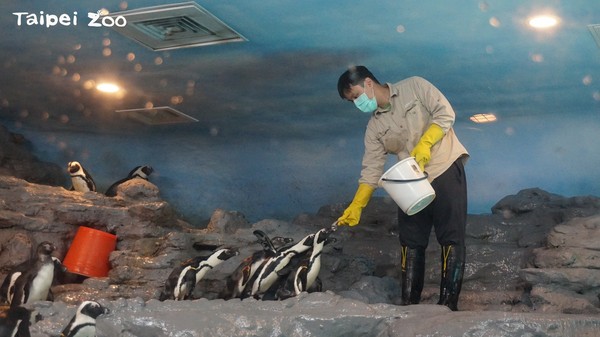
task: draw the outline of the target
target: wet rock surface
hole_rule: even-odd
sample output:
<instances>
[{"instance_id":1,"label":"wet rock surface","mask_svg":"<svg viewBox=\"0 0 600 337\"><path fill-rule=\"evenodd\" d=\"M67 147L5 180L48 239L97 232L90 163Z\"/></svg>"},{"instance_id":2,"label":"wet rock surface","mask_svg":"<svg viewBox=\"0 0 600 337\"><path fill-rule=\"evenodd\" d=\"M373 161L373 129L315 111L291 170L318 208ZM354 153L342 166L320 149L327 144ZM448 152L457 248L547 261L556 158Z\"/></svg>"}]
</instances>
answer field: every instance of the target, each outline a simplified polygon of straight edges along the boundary
<instances>
[{"instance_id":1,"label":"wet rock surface","mask_svg":"<svg viewBox=\"0 0 600 337\"><path fill-rule=\"evenodd\" d=\"M595 197L566 198L538 189L527 189L498 201L491 214L469 215L467 263L458 313L436 305L439 288L439 248L433 235L427 253L427 277L421 306L398 306L400 294L399 272L400 257L397 229L397 208L389 198L374 198L366 208L360 226L339 228L334 234L336 241L324 248L320 275L324 292L305 294L284 301L224 300L218 298L227 278L244 258L261 248L252 232L258 228L271 236L291 237L298 240L331 224L343 210L344 204L323 206L316 214L300 214L291 223L269 218L250 224L241 212L216 209L206 227L199 228L180 219L170 205L160 198L160 189L149 181L134 179L120 186L116 197L107 197L99 193L69 191L63 188L36 184L10 176L0 176L0 276L4 276L12 267L27 259L40 241L52 241L57 247L54 256L63 259L80 225L116 234L118 238L116 250L110 254L110 271L106 277L85 278L69 273L59 276L53 288L54 302L38 302L27 306L33 310L32 336L56 336L71 317L78 303L84 300L98 300L112 310L98 319L98 336L220 336L225 335L260 336L376 336L401 335L445 336L480 335L486 331L495 336L533 335L540 336L592 336L599 327L598 239L600 235L600 200ZM211 270L196 287L193 301L157 301L167 277L176 264L191 257L206 253L217 246L236 247L241 253Z\"/></svg>"}]
</instances>

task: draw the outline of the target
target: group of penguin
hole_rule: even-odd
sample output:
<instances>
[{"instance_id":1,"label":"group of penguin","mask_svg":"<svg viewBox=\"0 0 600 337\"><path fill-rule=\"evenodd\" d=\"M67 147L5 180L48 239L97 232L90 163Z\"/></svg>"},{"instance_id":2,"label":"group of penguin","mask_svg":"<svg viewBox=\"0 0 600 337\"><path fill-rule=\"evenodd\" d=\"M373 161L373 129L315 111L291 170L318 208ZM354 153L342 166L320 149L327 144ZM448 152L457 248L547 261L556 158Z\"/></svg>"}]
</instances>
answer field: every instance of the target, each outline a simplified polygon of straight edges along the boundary
<instances>
[{"instance_id":1,"label":"group of penguin","mask_svg":"<svg viewBox=\"0 0 600 337\"><path fill-rule=\"evenodd\" d=\"M30 337L31 312L24 305L37 301L53 300L51 288L57 274L67 271L59 259L51 255L56 248L52 243L45 241L37 246L36 252L31 259L12 268L5 277L0 287L0 301L8 305L0 306L0 337ZM61 332L61 337L96 337L96 317L109 312L107 308L95 301L84 301L79 305L75 314Z\"/></svg>"},{"instance_id":2,"label":"group of penguin","mask_svg":"<svg viewBox=\"0 0 600 337\"><path fill-rule=\"evenodd\" d=\"M335 242L335 238L330 236L336 228L324 228L308 235L296 243L290 238L275 237L271 239L261 229L253 232L263 248L243 259L239 266L226 279L225 287L218 296L226 300L236 298L244 299L250 297L262 300L282 300L298 295L303 292L322 291L322 284L318 276L321 268L321 255L324 245ZM208 271L225 261L240 254L236 248L218 248L211 254L196 257L185 261L175 267L167 279L158 300L184 300L193 299L192 295L195 287Z\"/></svg>"},{"instance_id":3,"label":"group of penguin","mask_svg":"<svg viewBox=\"0 0 600 337\"><path fill-rule=\"evenodd\" d=\"M90 173L84 168L80 162L76 161L68 162L67 170L71 178L72 185L71 190L82 192L97 192L96 185ZM129 180L136 178L147 180L150 175L154 170L151 166L146 165L142 166L138 166L131 170L126 177L115 182L103 193L107 196L114 197L117 193L117 187L121 184Z\"/></svg>"},{"instance_id":4,"label":"group of penguin","mask_svg":"<svg viewBox=\"0 0 600 337\"><path fill-rule=\"evenodd\" d=\"M298 295L303 292L321 291L322 287L319 277L322 250L325 245L336 241L330 235L336 230L332 227L321 229L315 233L311 233L295 244L291 238L276 237L270 238L261 229L253 232L262 248L244 259L231 275L227 277L225 287L218 297L225 299L239 298L243 299L251 297L264 300L282 300ZM6 305L0 305L0 337L30 337L31 311L24 306L35 301L54 300L51 288L58 274L65 273L66 269L60 260L52 255L56 248L52 243L46 241L39 244L35 253L31 259L11 269L0 286L0 302ZM223 262L239 254L239 249L215 247L212 253L195 257L187 260L175 267L167 279L158 300L193 300L193 293L196 286L208 272ZM61 332L61 337L96 337L96 318L103 314L108 314L109 310L96 301L84 301L79 305L75 314ZM81 192L96 191L95 183L90 175L78 161L68 162L67 168L72 180L72 190ZM115 196L118 185L130 179L139 178L147 180L153 169L149 166L139 166L130 171L127 177L112 184L104 194L108 196Z\"/></svg>"},{"instance_id":5,"label":"group of penguin","mask_svg":"<svg viewBox=\"0 0 600 337\"><path fill-rule=\"evenodd\" d=\"M321 282L318 276L321 265L321 254L325 245L336 240L329 235L336 229L332 228L323 228L317 232L308 235L297 243L293 244L293 239L278 237L271 239L263 231L255 230L254 234L263 248L244 259L231 275L227 276L225 288L219 296L224 299L238 298L242 299L251 297L264 300L282 300L298 295L302 292L321 291ZM35 255L29 260L11 269L0 286L0 301L8 305L0 306L0 337L30 337L31 311L24 306L35 301L53 300L51 288L57 274L67 271L59 259L51 255L56 248L52 243L46 241L39 244ZM210 254L192 258L176 266L166 281L159 300L193 300L193 293L197 284L211 269L235 256L240 255L236 248L217 248ZM110 313L108 309L95 301L84 301L79 305L75 314L62 331L60 337L96 337L96 318L103 314Z\"/></svg>"}]
</instances>

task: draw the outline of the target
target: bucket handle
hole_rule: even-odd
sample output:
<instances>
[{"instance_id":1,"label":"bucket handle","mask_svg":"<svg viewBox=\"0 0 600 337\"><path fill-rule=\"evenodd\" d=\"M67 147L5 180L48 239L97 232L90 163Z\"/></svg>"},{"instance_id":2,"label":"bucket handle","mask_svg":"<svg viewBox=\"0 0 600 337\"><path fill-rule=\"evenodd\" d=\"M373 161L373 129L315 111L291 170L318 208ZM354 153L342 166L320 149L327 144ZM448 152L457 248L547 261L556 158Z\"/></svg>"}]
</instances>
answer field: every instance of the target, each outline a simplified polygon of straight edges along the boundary
<instances>
[{"instance_id":1,"label":"bucket handle","mask_svg":"<svg viewBox=\"0 0 600 337\"><path fill-rule=\"evenodd\" d=\"M424 176L419 178L409 179L404 180L394 179L381 178L382 181L393 182L400 183L404 183L420 181L428 178L428 173L426 172L424 172Z\"/></svg>"}]
</instances>

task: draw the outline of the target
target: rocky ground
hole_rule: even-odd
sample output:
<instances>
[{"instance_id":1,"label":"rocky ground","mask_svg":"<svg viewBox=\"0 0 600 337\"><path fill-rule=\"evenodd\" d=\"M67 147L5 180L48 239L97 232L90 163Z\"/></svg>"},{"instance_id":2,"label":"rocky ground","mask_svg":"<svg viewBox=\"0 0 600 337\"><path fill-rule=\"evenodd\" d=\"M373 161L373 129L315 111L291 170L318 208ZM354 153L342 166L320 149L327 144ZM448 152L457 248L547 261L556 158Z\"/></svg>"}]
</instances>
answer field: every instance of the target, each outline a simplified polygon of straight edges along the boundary
<instances>
[{"instance_id":1,"label":"rocky ground","mask_svg":"<svg viewBox=\"0 0 600 337\"><path fill-rule=\"evenodd\" d=\"M464 284L458 313L437 305L439 270L439 248L433 237L427 254L427 276L422 305L399 307L399 248L396 225L396 206L387 198L375 198L365 210L360 226L339 228L334 234L336 242L326 246L322 259L321 277L325 291L303 295L283 301L229 300L218 299L226 280L244 258L260 248L252 231L259 228L269 235L299 239L331 224L343 210L344 204L323 206L316 214L302 214L289 222L272 219L249 223L241 212L216 209L207 226L198 227L181 220L174 209L160 197L160 187L143 180L130 181L120 187L117 197L111 198L95 192L79 193L29 180L26 167L4 158L18 156L26 143L13 136L4 137L0 131L0 139L13 144L12 149L0 143L0 164L10 162L12 166L0 166L0 278L12 267L29 258L37 243L47 240L56 244L55 256L63 259L79 226L85 226L113 233L118 237L116 250L110 255L110 271L107 277L84 279L69 273L61 276L53 287L54 301L27 305L33 311L31 336L57 336L73 314L77 303L89 299L98 300L110 309L111 313L98 318L98 336L457 336L596 336L600 328L598 295L600 291L600 198L588 196L565 198L533 187L503 198L492 209L490 214L470 215L468 219L468 250ZM198 285L194 294L197 300L178 302L157 300L165 280L175 265L216 245L235 246L241 253L210 271ZM38 165L53 165L28 157Z\"/></svg>"}]
</instances>

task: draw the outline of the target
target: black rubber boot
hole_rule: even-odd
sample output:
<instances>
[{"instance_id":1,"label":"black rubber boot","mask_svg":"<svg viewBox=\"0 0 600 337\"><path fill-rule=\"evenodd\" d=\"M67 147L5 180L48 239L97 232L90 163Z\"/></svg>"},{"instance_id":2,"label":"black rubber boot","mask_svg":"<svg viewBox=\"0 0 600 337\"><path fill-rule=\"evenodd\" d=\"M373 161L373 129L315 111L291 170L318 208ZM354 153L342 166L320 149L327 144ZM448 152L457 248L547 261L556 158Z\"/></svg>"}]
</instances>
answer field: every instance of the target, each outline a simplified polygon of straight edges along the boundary
<instances>
[{"instance_id":1,"label":"black rubber boot","mask_svg":"<svg viewBox=\"0 0 600 337\"><path fill-rule=\"evenodd\" d=\"M421 297L421 293L423 289L425 265L425 248L410 248L406 246L402 246L401 266L402 286L402 305L419 304Z\"/></svg>"},{"instance_id":2,"label":"black rubber boot","mask_svg":"<svg viewBox=\"0 0 600 337\"><path fill-rule=\"evenodd\" d=\"M462 284L465 264L465 247L461 246L450 245L448 246L442 246L441 261L441 271L440 296L438 304L448 306L453 311L459 311L457 306Z\"/></svg>"}]
</instances>

